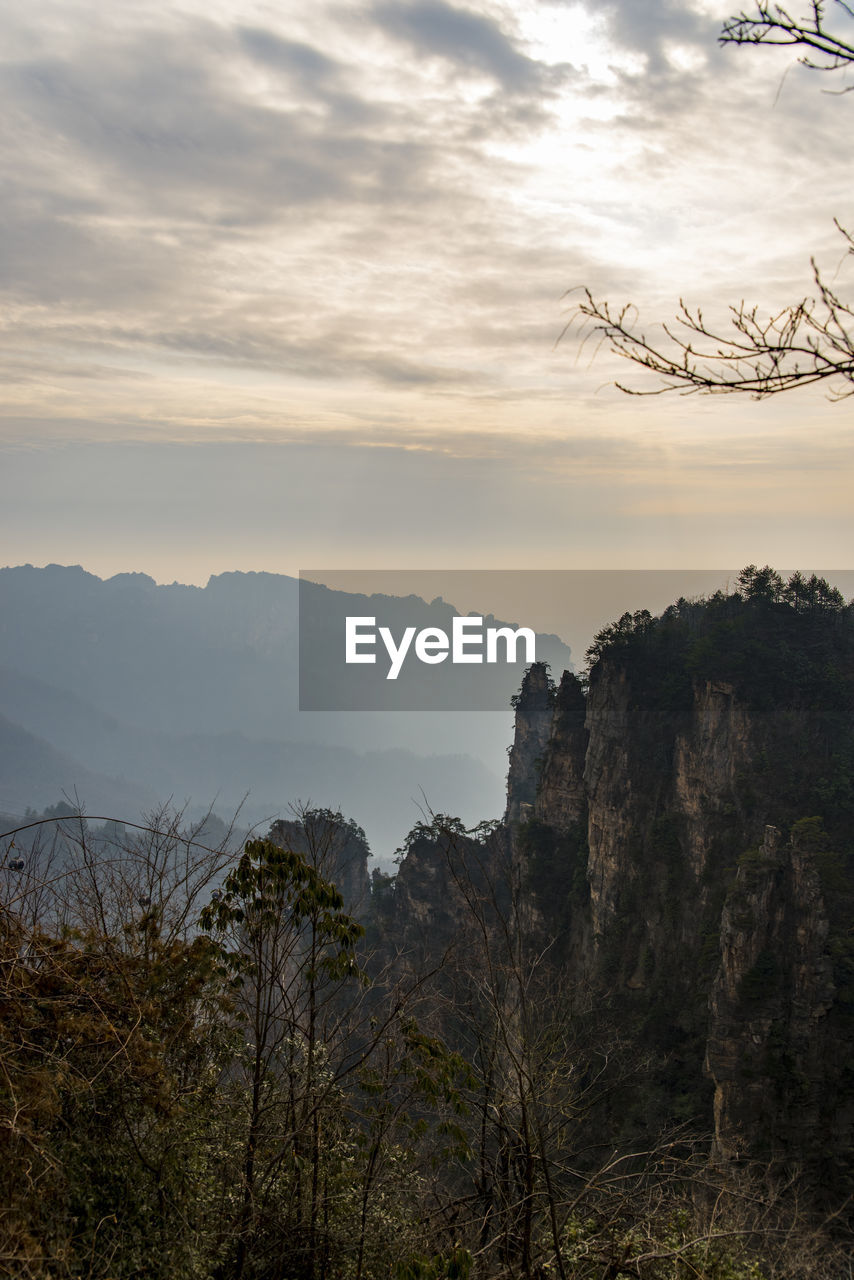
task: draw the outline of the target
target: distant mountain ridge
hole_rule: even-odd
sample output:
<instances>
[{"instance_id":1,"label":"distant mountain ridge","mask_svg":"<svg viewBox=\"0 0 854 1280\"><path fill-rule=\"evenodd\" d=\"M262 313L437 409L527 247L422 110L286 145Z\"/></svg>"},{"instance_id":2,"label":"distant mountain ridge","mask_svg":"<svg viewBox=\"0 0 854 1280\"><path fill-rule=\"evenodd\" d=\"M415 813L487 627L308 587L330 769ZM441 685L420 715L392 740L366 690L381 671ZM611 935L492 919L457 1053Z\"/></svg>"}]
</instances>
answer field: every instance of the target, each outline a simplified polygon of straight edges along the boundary
<instances>
[{"instance_id":1,"label":"distant mountain ridge","mask_svg":"<svg viewBox=\"0 0 854 1280\"><path fill-rule=\"evenodd\" d=\"M275 574L231 572L213 576L205 587L157 584L144 573L123 573L104 581L77 565L0 569L0 713L58 753L27 772L15 769L10 755L0 755L0 793L4 806L20 812L27 806L55 801L75 787L90 809L96 776L129 778L142 796L205 808L213 801L226 814L249 793L248 816L253 821L279 816L295 799L342 810L365 827L376 853L387 859L427 804L451 810L473 822L503 809L504 757L511 712L449 717L440 713L298 713L298 579ZM28 795L24 778L40 779L49 794Z\"/></svg>"},{"instance_id":2,"label":"distant mountain ridge","mask_svg":"<svg viewBox=\"0 0 854 1280\"><path fill-rule=\"evenodd\" d=\"M66 794L73 804L75 789L93 812L138 812L155 801L155 792L121 778L108 777L88 768L79 761L0 714L0 811L19 812L23 811L21 797L29 797L28 806L40 810Z\"/></svg>"}]
</instances>

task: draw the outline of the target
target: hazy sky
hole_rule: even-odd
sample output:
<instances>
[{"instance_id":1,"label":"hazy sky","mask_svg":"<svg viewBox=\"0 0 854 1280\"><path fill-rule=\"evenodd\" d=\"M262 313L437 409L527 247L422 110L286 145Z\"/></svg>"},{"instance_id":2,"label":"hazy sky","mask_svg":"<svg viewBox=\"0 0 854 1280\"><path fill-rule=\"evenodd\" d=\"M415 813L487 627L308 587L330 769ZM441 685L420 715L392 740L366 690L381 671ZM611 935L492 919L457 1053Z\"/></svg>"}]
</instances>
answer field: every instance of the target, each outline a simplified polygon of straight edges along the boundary
<instances>
[{"instance_id":1,"label":"hazy sky","mask_svg":"<svg viewBox=\"0 0 854 1280\"><path fill-rule=\"evenodd\" d=\"M743 297L771 309L809 293L811 253L844 292L854 279L832 216L854 226L852 96L826 94L830 82L796 67L790 51L716 47L726 0L612 0L586 4L491 0L134 1L105 8L88 0L9 1L0 10L2 396L0 475L3 563L79 563L100 574L138 568L162 580L200 581L230 567L294 572L302 566L715 567L753 562L846 566L854 538L851 402L830 405L819 388L758 404L729 398L626 398L610 386L614 360L561 334L574 286L617 301L633 300L648 322L671 315L680 295L715 315Z\"/></svg>"}]
</instances>

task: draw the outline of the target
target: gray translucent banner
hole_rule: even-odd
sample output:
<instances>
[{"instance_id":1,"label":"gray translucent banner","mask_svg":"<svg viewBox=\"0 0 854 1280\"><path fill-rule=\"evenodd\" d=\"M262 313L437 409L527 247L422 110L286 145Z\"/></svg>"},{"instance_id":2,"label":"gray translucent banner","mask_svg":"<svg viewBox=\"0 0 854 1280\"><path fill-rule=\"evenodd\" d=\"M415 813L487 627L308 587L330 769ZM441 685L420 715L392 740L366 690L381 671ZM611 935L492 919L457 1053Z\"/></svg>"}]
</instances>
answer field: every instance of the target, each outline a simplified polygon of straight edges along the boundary
<instances>
[{"instance_id":1,"label":"gray translucent banner","mask_svg":"<svg viewBox=\"0 0 854 1280\"><path fill-rule=\"evenodd\" d=\"M505 709L531 661L545 661L560 671L572 663L569 649L555 634L537 634L506 582L508 575L499 571L437 573L422 571L301 573L299 631L300 655L300 710L459 710L476 711ZM503 602L497 612L487 606L492 599ZM332 579L341 584L336 590L323 584Z\"/></svg>"},{"instance_id":2,"label":"gray translucent banner","mask_svg":"<svg viewBox=\"0 0 854 1280\"><path fill-rule=\"evenodd\" d=\"M583 670L586 650L596 632L629 610L648 609L656 615L680 597L691 599L735 588L738 570L317 570L300 571L299 661L300 711L386 710L479 711L506 709L532 659L547 662L556 681L565 669ZM854 572L818 570L849 598L854 590Z\"/></svg>"}]
</instances>

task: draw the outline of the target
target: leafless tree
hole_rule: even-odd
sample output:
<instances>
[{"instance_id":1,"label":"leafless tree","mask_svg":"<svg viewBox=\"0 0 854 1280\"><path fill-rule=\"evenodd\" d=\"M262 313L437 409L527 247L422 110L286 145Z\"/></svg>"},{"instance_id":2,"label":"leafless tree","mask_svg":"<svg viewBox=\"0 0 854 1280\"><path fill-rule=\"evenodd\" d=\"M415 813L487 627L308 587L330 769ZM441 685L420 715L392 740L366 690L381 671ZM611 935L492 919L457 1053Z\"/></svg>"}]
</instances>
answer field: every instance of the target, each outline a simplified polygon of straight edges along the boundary
<instances>
[{"instance_id":1,"label":"leafless tree","mask_svg":"<svg viewBox=\"0 0 854 1280\"><path fill-rule=\"evenodd\" d=\"M795 19L782 6L757 3L755 15L751 16L743 11L724 22L720 38L720 43L776 45L801 47L809 51L798 60L807 68L822 71L836 71L854 62L854 46L829 30L826 18L827 5L825 0L814 0L810 5L810 17L801 20ZM849 18L854 18L854 9L844 0L834 0L834 12L840 12ZM853 86L849 86L840 92L848 92Z\"/></svg>"},{"instance_id":2,"label":"leafless tree","mask_svg":"<svg viewBox=\"0 0 854 1280\"><path fill-rule=\"evenodd\" d=\"M631 303L614 307L585 287L561 336L574 329L587 336L599 335L617 355L658 376L659 384L646 390L616 382L617 388L631 395L659 395L667 392L719 394L745 393L757 400L817 382L827 384L832 400L854 395L854 307L826 281L814 257L811 261L814 292L770 315L743 300L729 308L729 325L708 323L701 307L691 307L681 298L676 318L662 325L663 337L652 336L640 325L637 308ZM826 73L843 71L854 63L854 45L829 28L827 3L813 0L807 18L797 19L781 6L758 3L752 16L743 11L722 24L720 44L791 46L805 50L798 62L813 70ZM854 8L843 0L834 0L832 16L854 21ZM854 253L854 237L834 218L848 254ZM854 89L854 83L835 91L844 94Z\"/></svg>"}]
</instances>

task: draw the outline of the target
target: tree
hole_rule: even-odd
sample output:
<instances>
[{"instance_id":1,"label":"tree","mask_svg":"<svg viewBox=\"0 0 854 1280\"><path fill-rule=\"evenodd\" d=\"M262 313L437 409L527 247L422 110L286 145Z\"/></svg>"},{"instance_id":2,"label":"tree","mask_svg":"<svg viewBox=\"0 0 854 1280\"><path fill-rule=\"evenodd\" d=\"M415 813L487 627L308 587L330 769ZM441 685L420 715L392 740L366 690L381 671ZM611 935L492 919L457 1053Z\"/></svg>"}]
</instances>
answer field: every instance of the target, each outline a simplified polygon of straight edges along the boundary
<instances>
[{"instance_id":1,"label":"tree","mask_svg":"<svg viewBox=\"0 0 854 1280\"><path fill-rule=\"evenodd\" d=\"M220 1122L220 1081L234 1052L231 999L221 955L210 939L198 935L198 900L232 858L225 843L213 848L200 842L200 827L184 828L181 815L159 810L147 825L106 821L102 828L59 804L50 815L6 834L5 865L0 870L0 1200L0 1271L31 1280L116 1280L133 1275L187 1280L201 1272L215 1242L219 1215L217 1175L231 1133ZM43 846L36 837L45 830L54 836Z\"/></svg>"},{"instance_id":2,"label":"tree","mask_svg":"<svg viewBox=\"0 0 854 1280\"><path fill-rule=\"evenodd\" d=\"M641 1205L629 1195L634 1180L640 1185L651 1166L648 1152L613 1150L603 1119L623 1090L633 1091L648 1065L645 1054L631 1053L609 1018L560 956L560 942L531 900L528 860L502 828L465 830L461 821L439 814L417 825L408 838L397 932L418 967L426 964L431 946L444 956L428 995L432 1029L469 1063L461 1093L465 1106L460 1123L468 1138L464 1148L443 1162L433 1186L435 1232L454 1232L436 1242L463 1245L476 1260L481 1275L535 1277L546 1275L569 1280L569 1244L576 1222L601 1214L610 1222L620 1205L627 1216ZM428 871L432 899L443 906L431 910L425 938L416 919L407 919L405 905L416 863Z\"/></svg>"},{"instance_id":3,"label":"tree","mask_svg":"<svg viewBox=\"0 0 854 1280\"><path fill-rule=\"evenodd\" d=\"M282 1252L284 1240L290 1240L291 1265L297 1273L314 1276L318 1271L319 1238L327 1204L327 1152L334 1146L335 1106L339 1077L330 1055L345 1023L338 1000L344 981L361 977L354 949L365 930L344 912L342 895L300 854L267 841L249 841L237 866L228 874L218 897L202 912L201 923L231 956L240 984L236 1007L246 1046L245 1061L235 1075L247 1104L240 1175L241 1188L234 1222L229 1224L235 1250L233 1266L222 1272L239 1280L246 1272L250 1255L263 1249Z\"/></svg>"},{"instance_id":4,"label":"tree","mask_svg":"<svg viewBox=\"0 0 854 1280\"><path fill-rule=\"evenodd\" d=\"M64 1280L84 1274L96 1280L142 1274L179 1280L195 1275L212 1224L206 1191L221 1156L208 1119L229 1046L222 1022L225 1007L216 951L207 938L165 940L151 914L123 938L79 929L58 937L26 924L4 905L0 913L0 1126L3 1156L0 1186L0 1272L35 1279L49 1276Z\"/></svg>"},{"instance_id":5,"label":"tree","mask_svg":"<svg viewBox=\"0 0 854 1280\"><path fill-rule=\"evenodd\" d=\"M818 382L827 383L835 400L854 394L854 304L844 300L824 278L814 258L811 262L815 293L766 316L744 301L730 307L730 328L708 324L700 307L690 308L681 298L675 319L663 324L665 340L653 339L639 326L637 309L631 303L615 308L586 289L563 333L579 321L581 330L601 334L615 354L659 376L663 384L644 391L616 382L619 389L631 395L657 395L667 392L720 394L746 393L756 400ZM809 18L795 19L782 7L759 2L752 17L743 12L725 21L719 38L720 44L794 46L806 50L798 61L812 70L829 73L854 65L854 45L829 30L825 0L812 0ZM843 0L834 0L834 14L854 21L854 8ZM849 254L854 254L854 237L834 218ZM854 85L847 85L837 92L848 93Z\"/></svg>"}]
</instances>

